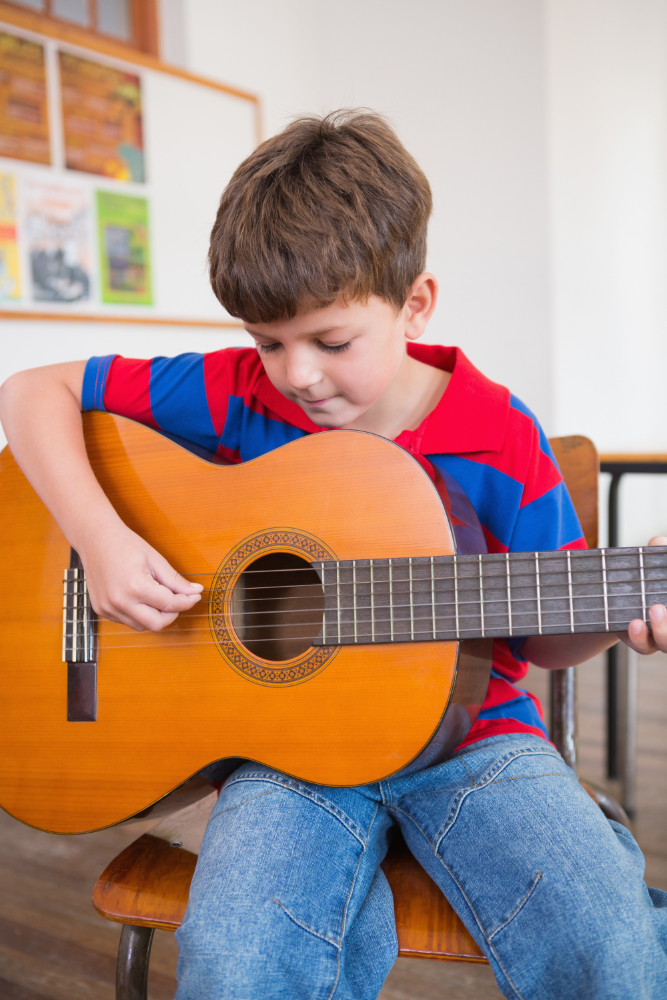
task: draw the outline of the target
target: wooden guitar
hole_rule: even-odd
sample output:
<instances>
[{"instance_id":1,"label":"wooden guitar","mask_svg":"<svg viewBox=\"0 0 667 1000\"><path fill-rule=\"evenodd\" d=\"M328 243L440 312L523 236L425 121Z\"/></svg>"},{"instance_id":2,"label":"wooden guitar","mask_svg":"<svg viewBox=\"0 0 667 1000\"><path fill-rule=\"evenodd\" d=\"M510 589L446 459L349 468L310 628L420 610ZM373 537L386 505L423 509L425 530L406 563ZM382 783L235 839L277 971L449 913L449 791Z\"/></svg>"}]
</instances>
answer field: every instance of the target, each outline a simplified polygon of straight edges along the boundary
<instances>
[{"instance_id":1,"label":"wooden guitar","mask_svg":"<svg viewBox=\"0 0 667 1000\"><path fill-rule=\"evenodd\" d=\"M23 822L52 832L77 833L108 826L143 810L209 763L224 758L249 758L314 783L352 785L378 780L408 765L423 766L443 758L465 737L481 706L489 680L492 637L624 629L654 603L667 601L667 548L486 555L456 554L454 533L439 494L422 467L397 445L365 432L341 431L308 436L243 465L222 467L129 420L97 412L83 417L87 448L96 476L122 519L167 558L185 577L204 583L203 600L160 633L140 633L96 617L89 605L82 566L54 521L23 476L7 448L0 457L0 508L4 522L0 546L0 806Z\"/></svg>"}]
</instances>

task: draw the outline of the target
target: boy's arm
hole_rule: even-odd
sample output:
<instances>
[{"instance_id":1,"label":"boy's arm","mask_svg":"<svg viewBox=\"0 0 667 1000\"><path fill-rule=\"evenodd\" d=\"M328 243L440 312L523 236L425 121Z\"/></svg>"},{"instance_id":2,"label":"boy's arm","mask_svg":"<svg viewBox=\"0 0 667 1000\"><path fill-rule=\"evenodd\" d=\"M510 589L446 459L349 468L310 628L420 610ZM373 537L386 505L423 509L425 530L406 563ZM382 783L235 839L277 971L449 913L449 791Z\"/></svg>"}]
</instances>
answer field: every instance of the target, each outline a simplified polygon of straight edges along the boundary
<instances>
[{"instance_id":1,"label":"boy's arm","mask_svg":"<svg viewBox=\"0 0 667 1000\"><path fill-rule=\"evenodd\" d=\"M645 655L658 651L667 652L667 609L662 605L655 605L649 610L652 632L640 618L631 622L627 633L610 634L590 633L574 635L548 636L531 636L521 645L521 655L535 665L548 669L560 669L581 663L614 645L619 638L638 653ZM650 540L649 545L667 546L667 537L657 536Z\"/></svg>"},{"instance_id":2,"label":"boy's arm","mask_svg":"<svg viewBox=\"0 0 667 1000\"><path fill-rule=\"evenodd\" d=\"M173 569L164 558L121 521L96 479L87 458L81 419L81 397L85 362L72 362L24 371L10 377L0 389L0 417L14 457L33 487L55 518L69 542L78 552L84 565L92 606L99 615L139 630L159 631L200 599L201 585L188 582Z\"/></svg>"}]
</instances>

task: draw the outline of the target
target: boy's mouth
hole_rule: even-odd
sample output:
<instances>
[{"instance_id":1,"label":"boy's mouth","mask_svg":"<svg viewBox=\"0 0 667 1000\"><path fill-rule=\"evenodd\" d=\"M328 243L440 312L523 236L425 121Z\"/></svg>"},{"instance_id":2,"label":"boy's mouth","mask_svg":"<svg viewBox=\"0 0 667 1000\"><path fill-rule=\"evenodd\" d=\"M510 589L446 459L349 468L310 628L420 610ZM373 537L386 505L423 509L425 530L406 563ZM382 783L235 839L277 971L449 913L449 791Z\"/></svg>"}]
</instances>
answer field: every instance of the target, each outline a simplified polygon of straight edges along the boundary
<instances>
[{"instance_id":1,"label":"boy's mouth","mask_svg":"<svg viewBox=\"0 0 667 1000\"><path fill-rule=\"evenodd\" d=\"M315 400L304 399L300 399L300 402L304 405L315 408L320 408L329 403L333 401L335 397L326 397L326 398Z\"/></svg>"}]
</instances>

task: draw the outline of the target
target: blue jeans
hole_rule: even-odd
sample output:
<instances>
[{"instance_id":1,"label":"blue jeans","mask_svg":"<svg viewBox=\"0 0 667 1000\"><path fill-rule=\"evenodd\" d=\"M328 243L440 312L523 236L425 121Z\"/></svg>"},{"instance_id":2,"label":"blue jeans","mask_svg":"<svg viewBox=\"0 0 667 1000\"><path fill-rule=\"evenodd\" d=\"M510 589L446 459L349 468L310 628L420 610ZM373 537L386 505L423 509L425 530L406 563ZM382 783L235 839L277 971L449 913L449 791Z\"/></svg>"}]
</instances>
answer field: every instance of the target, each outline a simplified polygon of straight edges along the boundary
<instances>
[{"instance_id":1,"label":"blue jeans","mask_svg":"<svg viewBox=\"0 0 667 1000\"><path fill-rule=\"evenodd\" d=\"M531 735L493 736L462 751L444 764L358 788L334 788L310 785L251 762L240 767L226 783L208 825L183 925L177 933L179 952L177 1000L371 1000L377 996L397 954L392 895L380 865L388 847L392 825L398 823L413 854L445 894L489 960L504 996L532 1000L667 1000L667 893L645 887L643 856L629 831L604 817L550 743Z\"/></svg>"}]
</instances>

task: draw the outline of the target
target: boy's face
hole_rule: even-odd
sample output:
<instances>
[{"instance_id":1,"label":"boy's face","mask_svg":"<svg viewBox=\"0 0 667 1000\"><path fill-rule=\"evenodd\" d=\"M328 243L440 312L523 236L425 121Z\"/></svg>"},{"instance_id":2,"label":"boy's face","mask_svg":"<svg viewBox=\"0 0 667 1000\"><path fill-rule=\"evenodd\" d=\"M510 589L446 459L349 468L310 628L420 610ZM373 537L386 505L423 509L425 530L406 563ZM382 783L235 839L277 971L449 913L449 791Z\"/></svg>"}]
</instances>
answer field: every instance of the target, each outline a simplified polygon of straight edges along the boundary
<instances>
[{"instance_id":1,"label":"boy's face","mask_svg":"<svg viewBox=\"0 0 667 1000\"><path fill-rule=\"evenodd\" d=\"M289 320L261 324L246 324L246 328L255 341L269 379L284 396L300 405L311 420L318 425L333 428L349 426L383 396L392 385L406 357L406 338L415 339L422 331L414 332L414 294L400 312L382 298L373 295L367 302L354 301L346 305L341 298L328 306L307 311Z\"/></svg>"}]
</instances>

